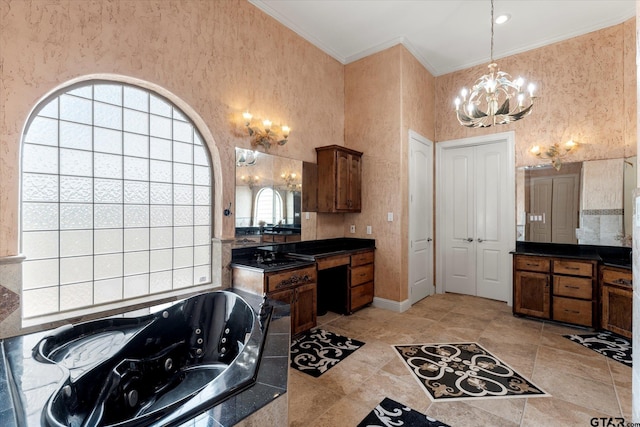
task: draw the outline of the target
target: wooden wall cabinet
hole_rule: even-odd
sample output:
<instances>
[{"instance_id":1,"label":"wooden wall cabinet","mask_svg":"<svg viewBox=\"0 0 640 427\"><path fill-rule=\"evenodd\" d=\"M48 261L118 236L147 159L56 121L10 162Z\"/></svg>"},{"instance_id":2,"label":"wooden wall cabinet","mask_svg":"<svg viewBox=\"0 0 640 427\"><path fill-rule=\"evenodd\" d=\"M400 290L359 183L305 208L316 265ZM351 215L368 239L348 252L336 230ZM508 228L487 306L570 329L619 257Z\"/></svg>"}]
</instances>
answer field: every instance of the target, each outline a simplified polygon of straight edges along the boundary
<instances>
[{"instance_id":1,"label":"wooden wall cabinet","mask_svg":"<svg viewBox=\"0 0 640 427\"><path fill-rule=\"evenodd\" d=\"M633 295L632 282L632 273L630 270L608 266L600 266L600 273L601 295L601 328L632 339L632 299Z\"/></svg>"},{"instance_id":2,"label":"wooden wall cabinet","mask_svg":"<svg viewBox=\"0 0 640 427\"><path fill-rule=\"evenodd\" d=\"M337 145L316 148L318 169L317 205L318 212L361 212L361 176L362 172L361 161L362 153Z\"/></svg>"},{"instance_id":3,"label":"wooden wall cabinet","mask_svg":"<svg viewBox=\"0 0 640 427\"><path fill-rule=\"evenodd\" d=\"M590 327L597 327L597 309L596 276L597 261L523 255L514 255L514 313Z\"/></svg>"},{"instance_id":4,"label":"wooden wall cabinet","mask_svg":"<svg viewBox=\"0 0 640 427\"><path fill-rule=\"evenodd\" d=\"M266 293L269 298L290 304L291 310L291 335L293 336L315 327L317 322L317 274L315 266L271 272L262 272L258 270L234 267L232 274L233 286L260 295Z\"/></svg>"}]
</instances>

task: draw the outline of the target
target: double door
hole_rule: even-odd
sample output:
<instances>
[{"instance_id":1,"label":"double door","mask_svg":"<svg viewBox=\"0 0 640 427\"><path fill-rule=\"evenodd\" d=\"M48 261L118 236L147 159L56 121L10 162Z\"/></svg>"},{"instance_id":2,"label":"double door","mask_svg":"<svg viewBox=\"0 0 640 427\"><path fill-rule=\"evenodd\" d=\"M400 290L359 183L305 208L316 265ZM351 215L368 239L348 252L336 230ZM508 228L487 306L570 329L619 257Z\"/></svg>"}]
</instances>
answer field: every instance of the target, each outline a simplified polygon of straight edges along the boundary
<instances>
[{"instance_id":1,"label":"double door","mask_svg":"<svg viewBox=\"0 0 640 427\"><path fill-rule=\"evenodd\" d=\"M441 150L438 177L441 181L438 202L441 206L437 228L442 228L441 263L443 270L441 278L444 291L478 296L504 301L510 301L511 283L511 257L509 253L514 240L515 226L515 183L513 171L513 160L508 141L499 141L477 145L450 148Z\"/></svg>"}]
</instances>

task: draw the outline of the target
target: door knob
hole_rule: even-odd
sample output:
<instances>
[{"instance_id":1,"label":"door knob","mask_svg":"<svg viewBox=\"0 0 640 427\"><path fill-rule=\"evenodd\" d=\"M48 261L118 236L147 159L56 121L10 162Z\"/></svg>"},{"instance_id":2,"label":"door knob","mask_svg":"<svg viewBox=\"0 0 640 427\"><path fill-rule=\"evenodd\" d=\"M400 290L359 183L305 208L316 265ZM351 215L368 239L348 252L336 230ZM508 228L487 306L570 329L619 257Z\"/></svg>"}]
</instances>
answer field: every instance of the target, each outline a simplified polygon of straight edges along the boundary
<instances>
[{"instance_id":1,"label":"door knob","mask_svg":"<svg viewBox=\"0 0 640 427\"><path fill-rule=\"evenodd\" d=\"M484 242L483 241L483 239L479 238L476 240L480 243Z\"/></svg>"},{"instance_id":2,"label":"door knob","mask_svg":"<svg viewBox=\"0 0 640 427\"><path fill-rule=\"evenodd\" d=\"M473 242L474 239L470 237L465 240L468 242Z\"/></svg>"},{"instance_id":3,"label":"door knob","mask_svg":"<svg viewBox=\"0 0 640 427\"><path fill-rule=\"evenodd\" d=\"M434 239L430 238L425 239L428 241L426 242L430 242Z\"/></svg>"}]
</instances>

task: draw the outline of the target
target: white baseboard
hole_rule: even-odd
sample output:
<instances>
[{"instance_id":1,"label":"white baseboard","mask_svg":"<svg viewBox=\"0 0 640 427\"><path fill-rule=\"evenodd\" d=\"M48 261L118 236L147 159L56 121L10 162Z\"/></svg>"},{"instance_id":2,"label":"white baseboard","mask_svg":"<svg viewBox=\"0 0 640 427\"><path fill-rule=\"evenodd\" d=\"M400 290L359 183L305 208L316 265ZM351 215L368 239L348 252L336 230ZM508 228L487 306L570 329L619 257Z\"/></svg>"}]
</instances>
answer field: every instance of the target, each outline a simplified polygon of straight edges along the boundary
<instances>
[{"instance_id":1,"label":"white baseboard","mask_svg":"<svg viewBox=\"0 0 640 427\"><path fill-rule=\"evenodd\" d=\"M409 299L400 302L386 299L377 297L374 298L372 305L375 307L385 309L396 312L403 312L407 310L411 307L411 303Z\"/></svg>"}]
</instances>

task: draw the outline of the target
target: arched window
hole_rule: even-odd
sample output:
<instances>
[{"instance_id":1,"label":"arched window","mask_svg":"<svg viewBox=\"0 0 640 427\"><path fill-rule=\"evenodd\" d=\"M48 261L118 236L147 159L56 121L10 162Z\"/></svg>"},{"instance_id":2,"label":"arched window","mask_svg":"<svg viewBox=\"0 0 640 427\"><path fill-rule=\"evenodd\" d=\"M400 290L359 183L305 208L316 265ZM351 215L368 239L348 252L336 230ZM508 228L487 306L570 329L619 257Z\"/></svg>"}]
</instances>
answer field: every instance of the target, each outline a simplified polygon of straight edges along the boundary
<instances>
[{"instance_id":1,"label":"arched window","mask_svg":"<svg viewBox=\"0 0 640 427\"><path fill-rule=\"evenodd\" d=\"M261 221L267 224L275 224L282 219L283 205L282 199L279 193L268 187L264 187L258 191L257 196L256 194L255 219L254 224L259 225Z\"/></svg>"},{"instance_id":2,"label":"arched window","mask_svg":"<svg viewBox=\"0 0 640 427\"><path fill-rule=\"evenodd\" d=\"M51 96L38 105L29 119L22 142L21 195L21 245L26 259L23 265L23 318L59 318L80 314L99 305L107 309L171 293L180 293L211 282L211 174L209 153L198 130L182 111L166 99L146 89L114 82L93 81L80 84Z\"/></svg>"}]
</instances>

